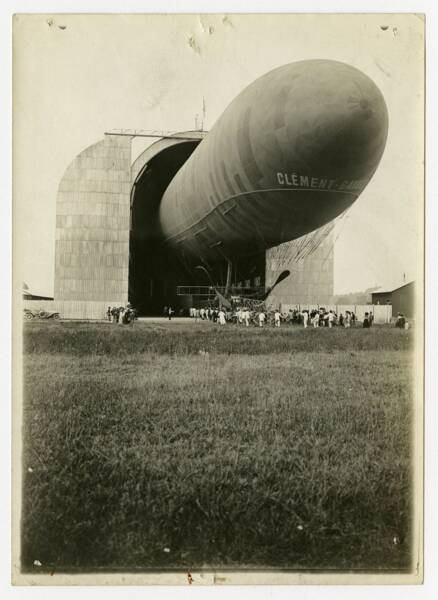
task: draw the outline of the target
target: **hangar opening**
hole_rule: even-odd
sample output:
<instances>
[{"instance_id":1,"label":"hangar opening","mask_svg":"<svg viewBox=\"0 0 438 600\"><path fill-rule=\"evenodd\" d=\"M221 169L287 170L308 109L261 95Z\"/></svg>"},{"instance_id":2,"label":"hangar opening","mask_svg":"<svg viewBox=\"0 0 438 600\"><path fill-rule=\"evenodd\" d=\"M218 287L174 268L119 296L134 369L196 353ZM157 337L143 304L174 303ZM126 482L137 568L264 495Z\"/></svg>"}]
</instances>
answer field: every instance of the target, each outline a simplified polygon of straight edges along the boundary
<instances>
[{"instance_id":1,"label":"hangar opening","mask_svg":"<svg viewBox=\"0 0 438 600\"><path fill-rule=\"evenodd\" d=\"M173 143L153 154L144 164L134 182L131 193L131 205L129 259L129 280L128 295L129 301L138 311L140 315L157 315L162 314L164 306L171 306L178 310L205 302L205 291L213 282L215 286L223 286L226 280L228 263L225 259L203 265L207 268L209 276L202 270L196 268L202 261L186 257L162 245L158 216L159 205L165 191L175 175L195 150L201 139L175 139ZM242 257L233 262L232 283L236 289L252 286L263 286L265 279L265 252L253 257ZM196 295L196 288L202 289L202 294Z\"/></svg>"},{"instance_id":2,"label":"hangar opening","mask_svg":"<svg viewBox=\"0 0 438 600\"><path fill-rule=\"evenodd\" d=\"M140 314L160 314L165 304L175 304L176 289L175 276L181 266L177 258L170 255L163 247L161 243L158 219L158 209L163 193L176 173L194 151L200 140L184 140L163 149L153 156L144 166L135 180L131 194L130 252L129 259L129 280L128 295L130 303L136 307Z\"/></svg>"}]
</instances>

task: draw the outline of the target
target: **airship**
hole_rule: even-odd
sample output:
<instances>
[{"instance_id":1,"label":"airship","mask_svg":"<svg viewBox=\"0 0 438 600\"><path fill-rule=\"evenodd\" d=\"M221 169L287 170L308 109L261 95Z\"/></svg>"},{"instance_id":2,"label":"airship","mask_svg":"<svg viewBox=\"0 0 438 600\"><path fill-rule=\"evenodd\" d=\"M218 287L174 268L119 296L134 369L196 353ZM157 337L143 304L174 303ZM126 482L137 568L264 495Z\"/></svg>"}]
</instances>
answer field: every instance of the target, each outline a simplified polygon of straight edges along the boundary
<instances>
[{"instance_id":1,"label":"airship","mask_svg":"<svg viewBox=\"0 0 438 600\"><path fill-rule=\"evenodd\" d=\"M238 257L252 255L314 231L336 218L356 201L376 171L385 148L388 129L388 112L382 93L369 76L353 66L332 60L307 60L288 64L270 71L253 82L234 99L173 178L162 196L158 216L160 237L164 246L188 260L204 262L226 261L230 264Z\"/></svg>"}]
</instances>

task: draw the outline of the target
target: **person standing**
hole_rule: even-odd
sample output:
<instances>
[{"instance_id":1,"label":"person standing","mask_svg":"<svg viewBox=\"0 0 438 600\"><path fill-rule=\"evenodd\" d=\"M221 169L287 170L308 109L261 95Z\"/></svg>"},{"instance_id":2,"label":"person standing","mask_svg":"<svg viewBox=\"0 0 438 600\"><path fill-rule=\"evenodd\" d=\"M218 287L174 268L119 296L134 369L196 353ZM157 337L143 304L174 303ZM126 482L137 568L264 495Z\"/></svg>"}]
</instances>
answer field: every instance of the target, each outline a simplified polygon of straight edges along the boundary
<instances>
[{"instance_id":1,"label":"person standing","mask_svg":"<svg viewBox=\"0 0 438 600\"><path fill-rule=\"evenodd\" d=\"M222 308L220 308L218 315L220 325L225 325L226 323L225 314Z\"/></svg>"},{"instance_id":2,"label":"person standing","mask_svg":"<svg viewBox=\"0 0 438 600\"><path fill-rule=\"evenodd\" d=\"M322 308L320 308L319 311L319 317L318 326L320 327L324 327L324 318L325 310Z\"/></svg>"},{"instance_id":3,"label":"person standing","mask_svg":"<svg viewBox=\"0 0 438 600\"><path fill-rule=\"evenodd\" d=\"M280 327L280 323L281 315L278 309L277 309L274 314L274 321L275 327Z\"/></svg>"},{"instance_id":4,"label":"person standing","mask_svg":"<svg viewBox=\"0 0 438 600\"><path fill-rule=\"evenodd\" d=\"M167 310L167 312L168 320L170 321L172 317L173 311L170 305Z\"/></svg>"},{"instance_id":5,"label":"person standing","mask_svg":"<svg viewBox=\"0 0 438 600\"><path fill-rule=\"evenodd\" d=\"M264 312L262 310L258 315L259 327L263 327L264 325L265 320L266 316Z\"/></svg>"},{"instance_id":6,"label":"person standing","mask_svg":"<svg viewBox=\"0 0 438 600\"><path fill-rule=\"evenodd\" d=\"M245 322L245 326L248 327L249 327L250 315L250 313L247 307L244 311L243 316Z\"/></svg>"},{"instance_id":7,"label":"person standing","mask_svg":"<svg viewBox=\"0 0 438 600\"><path fill-rule=\"evenodd\" d=\"M308 326L309 314L307 310L306 309L303 313L303 320L304 328L307 328Z\"/></svg>"},{"instance_id":8,"label":"person standing","mask_svg":"<svg viewBox=\"0 0 438 600\"><path fill-rule=\"evenodd\" d=\"M363 323L363 328L369 328L370 326L369 317L369 313L367 312L366 311L364 316Z\"/></svg>"},{"instance_id":9,"label":"person standing","mask_svg":"<svg viewBox=\"0 0 438 600\"><path fill-rule=\"evenodd\" d=\"M405 328L406 322L406 320L403 314L404 313L399 312L397 315L395 326L399 328Z\"/></svg>"},{"instance_id":10,"label":"person standing","mask_svg":"<svg viewBox=\"0 0 438 600\"><path fill-rule=\"evenodd\" d=\"M335 317L335 316L332 310L330 310L328 314L328 325L330 329L331 327L332 329Z\"/></svg>"},{"instance_id":11,"label":"person standing","mask_svg":"<svg viewBox=\"0 0 438 600\"><path fill-rule=\"evenodd\" d=\"M108 306L107 313L106 312L107 316L107 320L111 322L112 315L111 312L111 306Z\"/></svg>"}]
</instances>

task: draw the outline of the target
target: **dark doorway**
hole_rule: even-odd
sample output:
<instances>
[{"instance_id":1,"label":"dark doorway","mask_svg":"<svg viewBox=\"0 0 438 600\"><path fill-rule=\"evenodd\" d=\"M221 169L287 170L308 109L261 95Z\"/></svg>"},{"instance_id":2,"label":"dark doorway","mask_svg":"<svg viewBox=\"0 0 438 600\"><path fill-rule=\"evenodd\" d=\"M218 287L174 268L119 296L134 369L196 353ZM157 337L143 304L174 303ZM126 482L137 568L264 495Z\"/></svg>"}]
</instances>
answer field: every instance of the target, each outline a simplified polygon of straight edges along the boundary
<instances>
[{"instance_id":1,"label":"dark doorway","mask_svg":"<svg viewBox=\"0 0 438 600\"><path fill-rule=\"evenodd\" d=\"M134 184L131 200L131 220L129 274L129 301L141 314L161 314L165 305L176 306L176 279L185 268L176 257L172 256L162 246L158 218L159 205L165 190L175 175L196 148L200 140L181 141L161 151L146 164ZM189 277L189 273L184 273L184 277Z\"/></svg>"}]
</instances>

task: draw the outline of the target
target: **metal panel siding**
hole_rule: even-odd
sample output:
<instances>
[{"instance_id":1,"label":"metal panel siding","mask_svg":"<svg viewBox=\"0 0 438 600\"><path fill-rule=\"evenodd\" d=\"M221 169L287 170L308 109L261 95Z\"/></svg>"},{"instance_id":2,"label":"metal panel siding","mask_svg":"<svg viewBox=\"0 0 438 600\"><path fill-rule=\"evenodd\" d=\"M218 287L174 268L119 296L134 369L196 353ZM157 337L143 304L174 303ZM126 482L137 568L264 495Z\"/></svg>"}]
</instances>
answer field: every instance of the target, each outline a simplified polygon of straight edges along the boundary
<instances>
[{"instance_id":1,"label":"metal panel siding","mask_svg":"<svg viewBox=\"0 0 438 600\"><path fill-rule=\"evenodd\" d=\"M331 232L317 249L305 258L298 260L285 258L281 261L272 257L277 249L268 250L266 254L266 286L272 285L282 270L288 269L292 274L276 287L274 293L269 297L269 301L272 306L284 305L301 305L305 304L326 305L333 301L334 256L333 252L334 240ZM299 238L296 243L300 243Z\"/></svg>"},{"instance_id":2,"label":"metal panel siding","mask_svg":"<svg viewBox=\"0 0 438 600\"><path fill-rule=\"evenodd\" d=\"M55 260L55 301L65 300L82 302L79 309L68 305L68 314L77 314L85 318L87 305L95 315L96 309L88 303L100 301L107 303L109 297L116 304L126 304L128 299L129 232L131 176L130 161L131 138L127 136L108 136L100 142L83 151L68 168L60 184L57 199L57 218Z\"/></svg>"}]
</instances>

